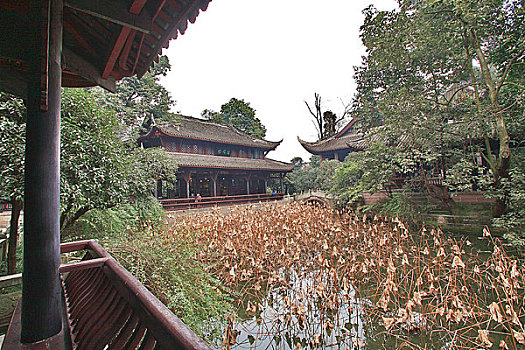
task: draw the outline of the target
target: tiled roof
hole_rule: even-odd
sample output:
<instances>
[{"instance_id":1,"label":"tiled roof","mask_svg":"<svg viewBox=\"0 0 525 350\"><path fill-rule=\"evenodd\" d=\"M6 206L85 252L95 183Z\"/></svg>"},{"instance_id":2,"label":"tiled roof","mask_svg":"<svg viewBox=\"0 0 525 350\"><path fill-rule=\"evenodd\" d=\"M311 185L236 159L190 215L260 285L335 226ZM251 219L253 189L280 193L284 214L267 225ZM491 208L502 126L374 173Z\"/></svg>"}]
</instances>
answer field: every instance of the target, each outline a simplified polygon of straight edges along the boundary
<instances>
[{"instance_id":1,"label":"tiled roof","mask_svg":"<svg viewBox=\"0 0 525 350\"><path fill-rule=\"evenodd\" d=\"M367 141L362 133L352 133L337 137L337 135L331 137L317 142L308 142L303 140L298 137L300 144L307 150L311 153L316 153L333 151L347 149L362 150L367 147Z\"/></svg>"},{"instance_id":2,"label":"tiled roof","mask_svg":"<svg viewBox=\"0 0 525 350\"><path fill-rule=\"evenodd\" d=\"M262 159L241 158L235 157L227 157L208 155L168 152L169 157L173 159L177 163L179 167L192 168L207 168L224 169L247 170L262 170L274 172L288 172L293 170L294 165L266 158Z\"/></svg>"},{"instance_id":3,"label":"tiled roof","mask_svg":"<svg viewBox=\"0 0 525 350\"><path fill-rule=\"evenodd\" d=\"M274 149L283 141L273 142L257 138L246 134L229 125L220 124L200 119L184 116L180 116L177 124L165 124L155 125L152 131L156 128L163 133L170 136L217 142L221 143L239 145L261 148L270 150Z\"/></svg>"}]
</instances>

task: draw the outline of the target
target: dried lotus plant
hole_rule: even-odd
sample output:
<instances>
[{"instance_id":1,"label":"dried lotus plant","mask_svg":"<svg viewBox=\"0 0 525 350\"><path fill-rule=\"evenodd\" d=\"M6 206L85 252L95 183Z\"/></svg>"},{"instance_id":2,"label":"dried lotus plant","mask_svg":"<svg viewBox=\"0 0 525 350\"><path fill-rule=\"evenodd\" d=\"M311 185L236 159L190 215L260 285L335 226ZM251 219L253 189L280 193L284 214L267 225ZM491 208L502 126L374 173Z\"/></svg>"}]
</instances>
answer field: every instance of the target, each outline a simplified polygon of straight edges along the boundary
<instances>
[{"instance_id":1,"label":"dried lotus plant","mask_svg":"<svg viewBox=\"0 0 525 350\"><path fill-rule=\"evenodd\" d=\"M367 218L349 211L340 212L317 206L293 202L255 205L234 208L229 212L214 210L195 216L183 216L173 226L171 234L192 234L200 250L196 256L235 298L239 312L236 320L226 331L224 347L255 348L262 346L277 349L308 348L365 348L466 349L492 348L500 345L510 349L521 349L525 344L525 275L523 259L507 253L501 243L486 228L483 238L447 235L437 228L423 228L414 231L398 219Z\"/></svg>"}]
</instances>

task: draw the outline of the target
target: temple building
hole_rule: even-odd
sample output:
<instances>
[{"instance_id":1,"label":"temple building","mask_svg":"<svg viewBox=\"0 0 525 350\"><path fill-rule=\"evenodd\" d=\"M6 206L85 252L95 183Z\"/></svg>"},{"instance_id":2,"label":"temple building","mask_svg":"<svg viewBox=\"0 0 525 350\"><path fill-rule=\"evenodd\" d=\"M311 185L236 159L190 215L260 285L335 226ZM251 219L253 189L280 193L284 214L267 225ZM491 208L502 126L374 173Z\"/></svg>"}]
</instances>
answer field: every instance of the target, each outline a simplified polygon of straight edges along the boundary
<instances>
[{"instance_id":1,"label":"temple building","mask_svg":"<svg viewBox=\"0 0 525 350\"><path fill-rule=\"evenodd\" d=\"M298 137L298 140L303 147L309 152L320 157L321 162L324 159L333 159L343 161L348 154L352 152L365 150L367 143L363 134L355 131L354 125L358 119L354 118L339 132L329 137L316 142L307 142Z\"/></svg>"},{"instance_id":2,"label":"temple building","mask_svg":"<svg viewBox=\"0 0 525 350\"><path fill-rule=\"evenodd\" d=\"M258 194L267 192L267 182L270 177L276 177L280 179L282 192L284 175L292 171L294 165L266 158L268 152L275 149L282 141L273 142L253 137L238 130L233 126L220 124L205 120L184 116L180 116L176 124L158 124L152 123L149 127L147 133L140 137L139 141L143 147L163 147L178 165L177 176L177 183L174 190L168 190L164 180L157 181L156 198L189 198L198 194L205 197Z\"/></svg>"}]
</instances>

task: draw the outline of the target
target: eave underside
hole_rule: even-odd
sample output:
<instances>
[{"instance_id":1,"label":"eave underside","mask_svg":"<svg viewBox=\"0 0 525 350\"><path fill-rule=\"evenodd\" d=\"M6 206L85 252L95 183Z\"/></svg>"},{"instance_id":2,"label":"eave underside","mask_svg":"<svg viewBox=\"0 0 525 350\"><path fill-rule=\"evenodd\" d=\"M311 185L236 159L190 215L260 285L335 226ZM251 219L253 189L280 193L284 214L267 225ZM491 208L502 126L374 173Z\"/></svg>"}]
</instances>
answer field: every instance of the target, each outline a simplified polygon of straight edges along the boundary
<instances>
[{"instance_id":1,"label":"eave underside","mask_svg":"<svg viewBox=\"0 0 525 350\"><path fill-rule=\"evenodd\" d=\"M115 91L115 81L127 76L142 76L157 58L163 47L167 47L169 39L175 38L186 30L189 22L193 23L201 10L205 11L210 0L114 0L110 2L102 0L64 0L64 28L62 62L63 72L62 87L72 87L101 86L111 91ZM0 0L0 89L25 98L27 93L26 89L32 58L28 56L28 47L31 43L32 24L29 18L30 0L9 1Z\"/></svg>"}]
</instances>

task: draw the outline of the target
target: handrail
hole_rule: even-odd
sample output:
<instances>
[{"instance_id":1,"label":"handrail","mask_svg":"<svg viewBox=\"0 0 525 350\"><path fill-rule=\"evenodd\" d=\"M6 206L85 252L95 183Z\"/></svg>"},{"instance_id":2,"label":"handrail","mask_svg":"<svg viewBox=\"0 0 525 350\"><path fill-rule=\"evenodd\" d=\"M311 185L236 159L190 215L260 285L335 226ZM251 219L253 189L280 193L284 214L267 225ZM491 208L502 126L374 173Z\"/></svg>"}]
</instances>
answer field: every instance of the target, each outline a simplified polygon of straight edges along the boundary
<instances>
[{"instance_id":1,"label":"handrail","mask_svg":"<svg viewBox=\"0 0 525 350\"><path fill-rule=\"evenodd\" d=\"M77 251L86 250L88 259L78 262L60 265L61 272L68 272L97 267L102 269L120 295L125 299L138 315L141 323L145 325L154 336L161 348L172 349L178 349L207 350L211 348L177 317L148 290L128 271L122 266L94 240L81 241L61 244L61 253L68 253Z\"/></svg>"},{"instance_id":2,"label":"handrail","mask_svg":"<svg viewBox=\"0 0 525 350\"><path fill-rule=\"evenodd\" d=\"M161 199L160 201L164 209L169 210L178 210L212 206L228 204L241 204L265 201L280 200L284 198L284 193L278 193L276 194L264 194L242 195L226 196L208 197L204 197L198 201L193 198Z\"/></svg>"}]
</instances>

